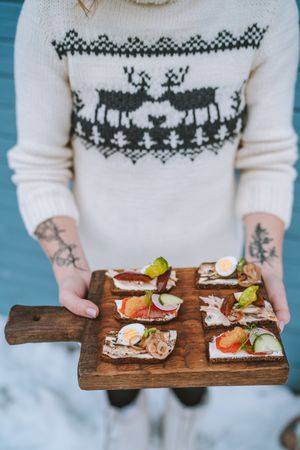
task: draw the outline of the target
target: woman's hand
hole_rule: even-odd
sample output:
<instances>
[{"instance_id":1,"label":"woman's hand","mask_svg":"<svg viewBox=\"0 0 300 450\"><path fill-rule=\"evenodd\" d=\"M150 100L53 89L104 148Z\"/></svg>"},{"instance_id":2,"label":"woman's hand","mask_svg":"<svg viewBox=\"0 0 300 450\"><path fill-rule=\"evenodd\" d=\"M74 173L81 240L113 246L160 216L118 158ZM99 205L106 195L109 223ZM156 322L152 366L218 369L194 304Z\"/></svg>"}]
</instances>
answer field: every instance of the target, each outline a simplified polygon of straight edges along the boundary
<instances>
[{"instance_id":1,"label":"woman's hand","mask_svg":"<svg viewBox=\"0 0 300 450\"><path fill-rule=\"evenodd\" d=\"M290 314L284 284L281 276L275 274L269 273L263 274L263 277L268 295L269 298L274 308L275 313L278 319L278 324L280 331L283 331L284 326L289 322L290 318Z\"/></svg>"},{"instance_id":2,"label":"woman's hand","mask_svg":"<svg viewBox=\"0 0 300 450\"><path fill-rule=\"evenodd\" d=\"M253 213L245 216L244 221L246 234L245 253L246 259L260 265L268 296L274 308L278 321L278 325L281 332L290 319L290 315L283 279L282 247L284 235L284 223L276 216L265 213Z\"/></svg>"},{"instance_id":3,"label":"woman's hand","mask_svg":"<svg viewBox=\"0 0 300 450\"><path fill-rule=\"evenodd\" d=\"M98 307L91 301L86 299L87 290L88 288L91 276L91 271L81 271L77 270L72 273L68 274L64 277L58 282L59 290L59 302L70 311L76 315L91 318L96 318L99 313Z\"/></svg>"},{"instance_id":4,"label":"woman's hand","mask_svg":"<svg viewBox=\"0 0 300 450\"><path fill-rule=\"evenodd\" d=\"M94 318L98 316L99 312L98 307L92 302L86 299L87 292L91 276L91 272L80 241L75 221L69 217L54 217L46 220L39 225L36 229L35 234L39 242L52 264L53 271L59 287L59 302L70 311L77 315L85 317Z\"/></svg>"}]
</instances>

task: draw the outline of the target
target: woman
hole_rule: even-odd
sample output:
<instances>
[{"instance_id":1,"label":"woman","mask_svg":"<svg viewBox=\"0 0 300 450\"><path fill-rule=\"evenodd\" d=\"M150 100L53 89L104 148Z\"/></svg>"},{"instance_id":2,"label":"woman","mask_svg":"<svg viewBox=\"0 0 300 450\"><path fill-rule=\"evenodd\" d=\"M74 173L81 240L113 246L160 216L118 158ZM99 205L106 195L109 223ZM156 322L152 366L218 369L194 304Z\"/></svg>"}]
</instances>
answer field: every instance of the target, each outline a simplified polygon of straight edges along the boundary
<instances>
[{"instance_id":1,"label":"woman","mask_svg":"<svg viewBox=\"0 0 300 450\"><path fill-rule=\"evenodd\" d=\"M281 328L290 320L282 277L282 245L284 230L290 225L296 157L296 136L291 124L298 53L298 29L296 4L294 0L239 1L227 0L225 9L223 0L103 0L79 6L68 0L26 0L18 24L15 53L18 143L9 153L9 165L15 172L13 179L17 186L20 209L28 232L38 240L51 262L59 290L59 302L74 313L93 319L99 314L98 308L84 297L92 269L103 267L140 267L162 254L174 266L194 266L205 260L214 260L226 254L241 256L244 236L246 257L260 264ZM147 448L149 427L142 396L135 391L110 392L107 418L115 437L113 448ZM203 389L185 390L170 393L164 424L164 448L195 448L195 435L205 396ZM235 168L240 171L239 181L235 177Z\"/></svg>"}]
</instances>

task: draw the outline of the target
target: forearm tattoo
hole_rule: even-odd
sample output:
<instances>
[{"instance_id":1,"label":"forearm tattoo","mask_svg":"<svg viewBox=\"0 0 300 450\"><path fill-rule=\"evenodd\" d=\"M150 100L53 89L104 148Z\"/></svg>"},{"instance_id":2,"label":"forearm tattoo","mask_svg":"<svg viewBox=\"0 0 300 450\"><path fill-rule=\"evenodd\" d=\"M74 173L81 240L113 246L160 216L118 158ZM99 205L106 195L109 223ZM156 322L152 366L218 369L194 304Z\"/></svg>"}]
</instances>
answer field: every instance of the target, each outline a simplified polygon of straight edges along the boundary
<instances>
[{"instance_id":1,"label":"forearm tattoo","mask_svg":"<svg viewBox=\"0 0 300 450\"><path fill-rule=\"evenodd\" d=\"M52 219L48 219L40 224L36 229L35 234L39 240L49 242L57 242L58 247L54 254L49 256L50 261L53 265L56 264L61 267L66 266L72 266L80 270L86 270L78 265L80 258L75 254L77 246L76 244L67 244L61 236L66 230L60 228L56 225Z\"/></svg>"},{"instance_id":2,"label":"forearm tattoo","mask_svg":"<svg viewBox=\"0 0 300 450\"><path fill-rule=\"evenodd\" d=\"M274 239L270 237L269 233L267 229L262 227L260 223L257 223L254 232L251 237L249 244L249 253L253 260L255 262L263 264L263 263L267 263L271 265L273 259L278 257L276 252L276 248L273 244Z\"/></svg>"}]
</instances>

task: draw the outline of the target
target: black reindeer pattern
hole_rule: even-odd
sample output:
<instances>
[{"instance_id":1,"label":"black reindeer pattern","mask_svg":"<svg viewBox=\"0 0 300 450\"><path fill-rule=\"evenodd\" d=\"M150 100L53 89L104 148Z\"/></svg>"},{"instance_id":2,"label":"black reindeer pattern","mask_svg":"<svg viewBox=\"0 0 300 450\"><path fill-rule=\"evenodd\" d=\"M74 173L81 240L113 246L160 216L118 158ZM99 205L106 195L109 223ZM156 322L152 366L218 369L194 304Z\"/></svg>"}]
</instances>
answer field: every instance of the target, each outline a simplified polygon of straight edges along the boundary
<instances>
[{"instance_id":1,"label":"black reindeer pattern","mask_svg":"<svg viewBox=\"0 0 300 450\"><path fill-rule=\"evenodd\" d=\"M87 148L94 147L106 158L118 153L122 154L134 163L148 154L152 155L164 163L177 154L188 158L192 161L205 150L217 154L227 141L232 141L239 135L244 123L245 111L242 100L242 91L245 83L232 93L230 99L231 113L225 117L221 116L218 94L223 92L221 87L202 87L183 90L184 83L189 73L189 65L182 67L171 67L166 72L161 86L165 91L157 98L149 93L151 86L151 77L144 69L137 72L133 66L123 66L123 73L131 90L125 92L120 90L96 89L98 99L95 109L93 121L84 117L81 113L84 103L79 91L73 91L72 136L78 136ZM142 126L134 121L134 114L139 114L140 108L146 107L149 101L160 114L153 114L153 109L147 113L147 122ZM178 113L181 118L175 126L168 126L168 114ZM111 124L108 118L108 111L117 111L118 117L118 126ZM199 111L207 116L203 123L198 123L197 115ZM167 103L170 112L163 114L160 106ZM103 121L99 116L99 110L103 109Z\"/></svg>"}]
</instances>

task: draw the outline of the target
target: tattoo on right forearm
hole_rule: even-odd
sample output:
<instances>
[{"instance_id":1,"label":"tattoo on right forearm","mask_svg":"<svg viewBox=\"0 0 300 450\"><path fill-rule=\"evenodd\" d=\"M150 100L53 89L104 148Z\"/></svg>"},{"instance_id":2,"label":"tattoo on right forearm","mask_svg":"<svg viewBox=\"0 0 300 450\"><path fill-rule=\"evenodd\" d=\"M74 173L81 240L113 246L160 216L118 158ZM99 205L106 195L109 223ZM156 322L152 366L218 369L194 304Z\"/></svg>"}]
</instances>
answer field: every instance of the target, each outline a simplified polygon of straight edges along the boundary
<instances>
[{"instance_id":1,"label":"tattoo on right forearm","mask_svg":"<svg viewBox=\"0 0 300 450\"><path fill-rule=\"evenodd\" d=\"M57 250L51 255L48 257L53 265L56 264L61 267L66 266L72 266L80 270L86 270L78 265L79 257L75 255L75 251L78 245L74 244L67 244L60 235L66 231L66 230L61 229L54 223L53 219L48 219L40 224L36 229L35 234L39 240L49 242L57 242L58 246Z\"/></svg>"}]
</instances>

